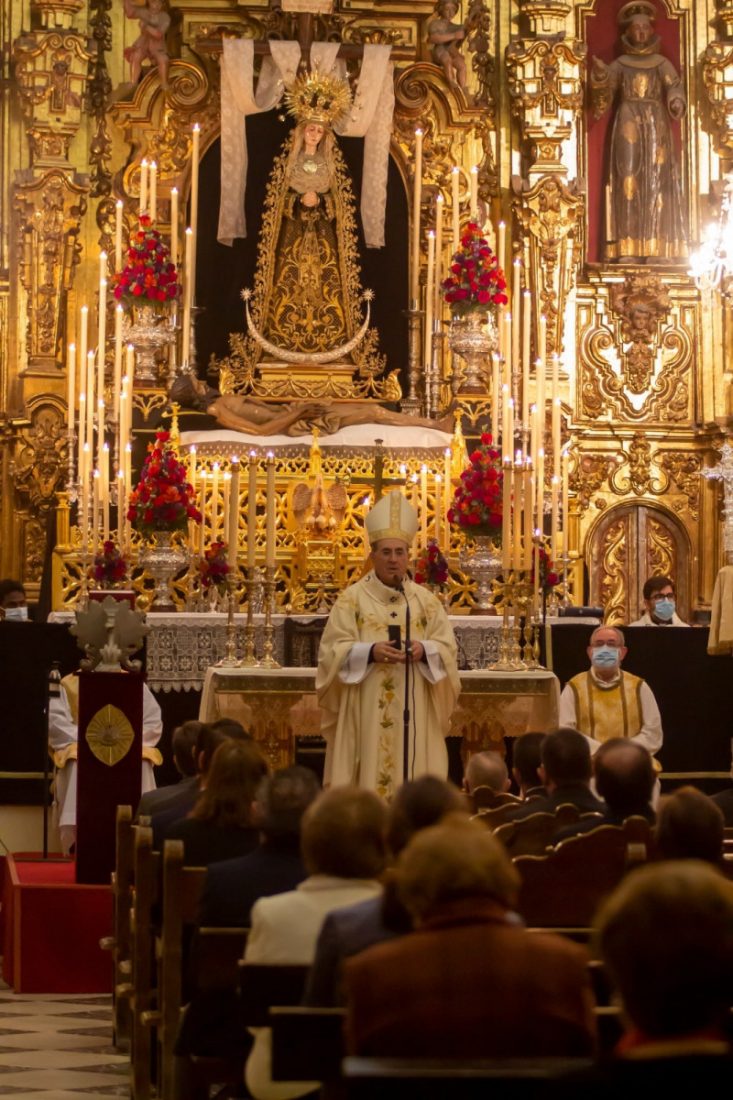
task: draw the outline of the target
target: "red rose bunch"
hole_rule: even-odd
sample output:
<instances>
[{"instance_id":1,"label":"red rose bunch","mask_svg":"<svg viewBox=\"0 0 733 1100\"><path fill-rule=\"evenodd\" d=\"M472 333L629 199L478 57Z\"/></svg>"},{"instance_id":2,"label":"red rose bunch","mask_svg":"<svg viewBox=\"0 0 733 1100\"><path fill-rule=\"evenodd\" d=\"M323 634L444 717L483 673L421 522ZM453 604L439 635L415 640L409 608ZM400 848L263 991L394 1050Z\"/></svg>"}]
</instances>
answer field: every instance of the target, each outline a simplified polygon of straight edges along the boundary
<instances>
[{"instance_id":1,"label":"red rose bunch","mask_svg":"<svg viewBox=\"0 0 733 1100\"><path fill-rule=\"evenodd\" d=\"M178 459L175 449L170 445L170 434L166 431L157 431L155 444L148 444L148 452L137 487L130 493L127 517L136 529L143 532L184 530L189 519L200 522L202 517L194 502L194 490L188 481L186 468Z\"/></svg>"},{"instance_id":2,"label":"red rose bunch","mask_svg":"<svg viewBox=\"0 0 733 1100\"><path fill-rule=\"evenodd\" d=\"M178 299L180 292L176 267L170 260L170 252L161 235L153 226L150 217L144 214L140 219L139 228L131 236L127 257L128 261L124 269L113 276L114 298L128 308L138 303L161 309L168 301Z\"/></svg>"},{"instance_id":3,"label":"red rose bunch","mask_svg":"<svg viewBox=\"0 0 733 1100\"><path fill-rule=\"evenodd\" d=\"M464 231L461 240L461 248L453 255L450 269L451 273L442 283L445 300L451 307L453 313L460 314L507 304L505 272L498 266L498 261L476 223L470 222Z\"/></svg>"},{"instance_id":4,"label":"red rose bunch","mask_svg":"<svg viewBox=\"0 0 733 1100\"><path fill-rule=\"evenodd\" d=\"M455 490L452 504L447 513L449 523L476 535L498 535L501 531L503 506L502 508L503 474L501 468L499 451L493 448L491 434L483 433L480 438L480 445L470 454L470 465L460 474L460 483Z\"/></svg>"},{"instance_id":5,"label":"red rose bunch","mask_svg":"<svg viewBox=\"0 0 733 1100\"><path fill-rule=\"evenodd\" d=\"M544 547L540 546L537 554L539 570L540 590L546 593L548 593L560 583L560 577L554 570L554 565L547 551ZM535 574L534 554L531 579L534 585Z\"/></svg>"},{"instance_id":6,"label":"red rose bunch","mask_svg":"<svg viewBox=\"0 0 733 1100\"><path fill-rule=\"evenodd\" d=\"M206 549L198 565L202 587L207 590L213 586L221 592L230 571L227 559L227 544L221 541L217 541L210 544Z\"/></svg>"},{"instance_id":7,"label":"red rose bunch","mask_svg":"<svg viewBox=\"0 0 733 1100\"><path fill-rule=\"evenodd\" d=\"M113 540L107 540L102 543L102 551L95 556L90 571L91 578L96 582L104 587L110 586L125 580L127 573L127 563L121 552L116 546Z\"/></svg>"},{"instance_id":8,"label":"red rose bunch","mask_svg":"<svg viewBox=\"0 0 733 1100\"><path fill-rule=\"evenodd\" d=\"M448 579L448 563L435 540L431 538L428 542L426 549L416 564L414 579L417 584L444 585Z\"/></svg>"}]
</instances>

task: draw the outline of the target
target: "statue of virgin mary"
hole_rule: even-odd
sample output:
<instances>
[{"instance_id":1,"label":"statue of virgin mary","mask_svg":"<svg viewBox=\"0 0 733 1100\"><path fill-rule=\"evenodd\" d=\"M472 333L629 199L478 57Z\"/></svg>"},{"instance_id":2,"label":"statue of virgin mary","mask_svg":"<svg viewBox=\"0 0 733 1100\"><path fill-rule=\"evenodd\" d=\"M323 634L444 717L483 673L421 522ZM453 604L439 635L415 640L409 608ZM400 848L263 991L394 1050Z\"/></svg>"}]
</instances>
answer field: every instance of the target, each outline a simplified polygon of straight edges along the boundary
<instances>
[{"instance_id":1,"label":"statue of virgin mary","mask_svg":"<svg viewBox=\"0 0 733 1100\"><path fill-rule=\"evenodd\" d=\"M315 71L300 77L286 93L286 102L297 123L274 164L267 187L254 288L248 307L249 335L247 342L253 365L262 358L285 361L337 362L377 368L376 333L362 317L354 199L348 174L332 126L351 109L351 96L347 82Z\"/></svg>"}]
</instances>

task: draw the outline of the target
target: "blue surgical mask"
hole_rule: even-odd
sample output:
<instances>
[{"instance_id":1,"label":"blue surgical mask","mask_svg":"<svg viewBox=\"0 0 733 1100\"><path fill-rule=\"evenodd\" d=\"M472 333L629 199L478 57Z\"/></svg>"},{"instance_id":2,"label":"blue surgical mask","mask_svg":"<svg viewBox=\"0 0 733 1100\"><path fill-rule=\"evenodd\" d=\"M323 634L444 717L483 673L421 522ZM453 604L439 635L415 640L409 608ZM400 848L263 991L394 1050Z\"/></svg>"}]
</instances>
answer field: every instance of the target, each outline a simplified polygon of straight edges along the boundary
<instances>
[{"instance_id":1,"label":"blue surgical mask","mask_svg":"<svg viewBox=\"0 0 733 1100\"><path fill-rule=\"evenodd\" d=\"M28 610L27 606L22 606L20 607L11 607L5 609L5 617L6 621L28 621Z\"/></svg>"},{"instance_id":2,"label":"blue surgical mask","mask_svg":"<svg viewBox=\"0 0 733 1100\"><path fill-rule=\"evenodd\" d=\"M591 659L592 663L595 667L607 669L613 667L618 664L619 658L619 649L611 646L603 645L593 649Z\"/></svg>"},{"instance_id":3,"label":"blue surgical mask","mask_svg":"<svg viewBox=\"0 0 733 1100\"><path fill-rule=\"evenodd\" d=\"M654 613L656 617L664 621L670 621L674 614L676 605L674 598L665 598L657 601L654 607Z\"/></svg>"}]
</instances>

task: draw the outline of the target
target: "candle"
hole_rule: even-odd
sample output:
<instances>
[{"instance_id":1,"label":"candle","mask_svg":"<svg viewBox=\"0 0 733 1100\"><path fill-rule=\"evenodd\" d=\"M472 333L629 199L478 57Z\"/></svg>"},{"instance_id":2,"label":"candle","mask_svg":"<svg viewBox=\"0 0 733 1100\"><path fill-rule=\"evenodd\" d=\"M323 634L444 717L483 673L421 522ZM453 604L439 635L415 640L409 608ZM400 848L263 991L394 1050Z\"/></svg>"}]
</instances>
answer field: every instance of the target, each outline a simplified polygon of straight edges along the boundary
<instances>
[{"instance_id":1,"label":"candle","mask_svg":"<svg viewBox=\"0 0 733 1100\"><path fill-rule=\"evenodd\" d=\"M491 433L493 446L497 447L499 443L499 421L501 400L500 397L500 367L498 354L494 353L492 356L492 377L491 400Z\"/></svg>"},{"instance_id":2,"label":"candle","mask_svg":"<svg viewBox=\"0 0 733 1100\"><path fill-rule=\"evenodd\" d=\"M538 452L536 472L536 503L537 525L541 532L544 532L544 499L545 483L544 479L545 463L545 456L544 447L540 445L538 448Z\"/></svg>"},{"instance_id":3,"label":"candle","mask_svg":"<svg viewBox=\"0 0 733 1100\"><path fill-rule=\"evenodd\" d=\"M459 184L459 170L458 166L453 166L451 173L452 216L452 248L454 253L458 251L460 244L460 207Z\"/></svg>"},{"instance_id":4,"label":"candle","mask_svg":"<svg viewBox=\"0 0 733 1100\"><path fill-rule=\"evenodd\" d=\"M539 320L539 340L538 357L542 362L544 368L546 362L547 334L547 321L546 316L542 313Z\"/></svg>"},{"instance_id":5,"label":"candle","mask_svg":"<svg viewBox=\"0 0 733 1100\"><path fill-rule=\"evenodd\" d=\"M102 456L104 444L106 411L104 400L100 398L98 402L97 421L97 465L101 470L102 462Z\"/></svg>"},{"instance_id":6,"label":"candle","mask_svg":"<svg viewBox=\"0 0 733 1100\"><path fill-rule=\"evenodd\" d=\"M536 398L538 422L538 441L540 447L544 447L545 433L546 410L545 393L545 367L543 358L538 358L535 367L536 391Z\"/></svg>"},{"instance_id":7,"label":"candle","mask_svg":"<svg viewBox=\"0 0 733 1100\"><path fill-rule=\"evenodd\" d=\"M523 505L524 513L524 546L523 569L528 572L532 566L532 543L534 500L534 480L529 462L525 460L524 491Z\"/></svg>"},{"instance_id":8,"label":"candle","mask_svg":"<svg viewBox=\"0 0 733 1100\"><path fill-rule=\"evenodd\" d=\"M511 458L503 460L502 507L502 569L505 581L511 566L511 513L512 467Z\"/></svg>"},{"instance_id":9,"label":"candle","mask_svg":"<svg viewBox=\"0 0 733 1100\"><path fill-rule=\"evenodd\" d=\"M498 265L503 271L505 268L504 258L505 246L505 241L506 227L504 222L500 221L498 226L497 243L497 255Z\"/></svg>"},{"instance_id":10,"label":"candle","mask_svg":"<svg viewBox=\"0 0 733 1100\"><path fill-rule=\"evenodd\" d=\"M86 361L86 384L87 406L86 410L87 418L85 439L89 444L91 449L93 441L95 403L94 394L95 390L94 383L94 352L88 351Z\"/></svg>"},{"instance_id":11,"label":"candle","mask_svg":"<svg viewBox=\"0 0 733 1100\"><path fill-rule=\"evenodd\" d=\"M76 375L76 346L73 342L68 345L67 358L67 420L69 432L73 432L75 416L75 397Z\"/></svg>"},{"instance_id":12,"label":"candle","mask_svg":"<svg viewBox=\"0 0 733 1100\"><path fill-rule=\"evenodd\" d=\"M206 526L206 485L208 474L206 469L202 468L200 472L200 480L201 484L200 497L200 505L199 510L201 514L201 521L199 531L199 554L203 557L205 550Z\"/></svg>"},{"instance_id":13,"label":"candle","mask_svg":"<svg viewBox=\"0 0 733 1100\"><path fill-rule=\"evenodd\" d=\"M219 462L214 462L212 468L212 484L210 502L210 537L212 542L217 540L218 534L219 508Z\"/></svg>"},{"instance_id":14,"label":"candle","mask_svg":"<svg viewBox=\"0 0 733 1100\"><path fill-rule=\"evenodd\" d=\"M256 452L250 451L249 459L248 478L247 523L247 564L249 570L254 568L256 559L257 495L257 461Z\"/></svg>"},{"instance_id":15,"label":"candle","mask_svg":"<svg viewBox=\"0 0 733 1100\"><path fill-rule=\"evenodd\" d=\"M170 192L171 204L171 212L170 216L171 228L171 248L170 246L171 261L174 265L178 265L179 211L179 207L178 202L179 198L178 189L173 187Z\"/></svg>"},{"instance_id":16,"label":"candle","mask_svg":"<svg viewBox=\"0 0 733 1100\"><path fill-rule=\"evenodd\" d=\"M473 165L470 170L470 217L472 222L476 222L478 218L478 165Z\"/></svg>"},{"instance_id":17,"label":"candle","mask_svg":"<svg viewBox=\"0 0 733 1100\"><path fill-rule=\"evenodd\" d=\"M108 444L105 442L102 449L101 482L102 522L102 536L104 541L109 540L110 534L110 523L109 464L110 456Z\"/></svg>"},{"instance_id":18,"label":"candle","mask_svg":"<svg viewBox=\"0 0 733 1100\"><path fill-rule=\"evenodd\" d=\"M123 205L122 200L117 200L115 207L115 271L120 272L122 268L122 255Z\"/></svg>"},{"instance_id":19,"label":"candle","mask_svg":"<svg viewBox=\"0 0 733 1100\"><path fill-rule=\"evenodd\" d=\"M450 539L451 535L450 526L447 516L447 511L451 507L453 491L451 474L452 456L450 447L444 449L443 479L446 520L445 543L446 550L450 550Z\"/></svg>"},{"instance_id":20,"label":"candle","mask_svg":"<svg viewBox=\"0 0 733 1100\"><path fill-rule=\"evenodd\" d=\"M157 162L151 161L149 168L149 213L152 222L155 222L157 213Z\"/></svg>"},{"instance_id":21,"label":"candle","mask_svg":"<svg viewBox=\"0 0 733 1100\"><path fill-rule=\"evenodd\" d=\"M503 382L509 386L512 391L512 316L510 312L506 312L503 317L504 327L503 349L504 353Z\"/></svg>"},{"instance_id":22,"label":"candle","mask_svg":"<svg viewBox=\"0 0 733 1100\"><path fill-rule=\"evenodd\" d=\"M427 465L422 463L420 473L420 520L421 536L420 540L422 549L427 548L428 534L428 510L427 487Z\"/></svg>"},{"instance_id":23,"label":"candle","mask_svg":"<svg viewBox=\"0 0 733 1100\"><path fill-rule=\"evenodd\" d=\"M525 289L522 298L523 303L522 314L522 420L525 430L529 423L529 391L530 369L530 329L531 307L531 293Z\"/></svg>"},{"instance_id":24,"label":"candle","mask_svg":"<svg viewBox=\"0 0 733 1100\"><path fill-rule=\"evenodd\" d=\"M118 546L121 551L123 547L125 539L125 515L126 511L125 504L124 477L124 470L118 469L116 474L117 494L117 534Z\"/></svg>"},{"instance_id":25,"label":"candle","mask_svg":"<svg viewBox=\"0 0 733 1100\"><path fill-rule=\"evenodd\" d=\"M184 371L188 370L190 354L190 335L193 279L193 233L192 228L188 227L185 232L184 289L184 305L182 335L182 364Z\"/></svg>"},{"instance_id":26,"label":"candle","mask_svg":"<svg viewBox=\"0 0 733 1100\"><path fill-rule=\"evenodd\" d=\"M539 604L540 581L539 552L541 533L540 529L536 529L533 547L533 564L534 586L534 600L536 611L539 612L540 602Z\"/></svg>"},{"instance_id":27,"label":"candle","mask_svg":"<svg viewBox=\"0 0 733 1100\"><path fill-rule=\"evenodd\" d=\"M536 471L538 456L538 425L537 406L533 403L530 408L530 459L533 467Z\"/></svg>"},{"instance_id":28,"label":"candle","mask_svg":"<svg viewBox=\"0 0 733 1100\"><path fill-rule=\"evenodd\" d=\"M228 563L231 570L236 569L238 552L238 531L239 509L240 475L240 465L238 457L233 456L231 460L231 478L229 486L228 543Z\"/></svg>"},{"instance_id":29,"label":"candle","mask_svg":"<svg viewBox=\"0 0 733 1100\"><path fill-rule=\"evenodd\" d=\"M518 570L522 569L522 506L524 494L524 476L525 472L522 460L521 451L516 451L513 476L513 530L512 553L512 568Z\"/></svg>"},{"instance_id":30,"label":"candle","mask_svg":"<svg viewBox=\"0 0 733 1100\"><path fill-rule=\"evenodd\" d=\"M195 300L195 289L198 213L200 145L200 125L196 122L193 127L192 136L191 199L191 217L190 222L192 233L192 261L189 273L191 283L189 295L189 301L192 306Z\"/></svg>"},{"instance_id":31,"label":"candle","mask_svg":"<svg viewBox=\"0 0 733 1100\"><path fill-rule=\"evenodd\" d=\"M191 445L189 449L189 478L194 498L197 491L197 449L195 445Z\"/></svg>"},{"instance_id":32,"label":"candle","mask_svg":"<svg viewBox=\"0 0 733 1100\"><path fill-rule=\"evenodd\" d=\"M93 472L92 481L92 554L96 555L98 551L99 541L99 527L98 518L100 499L100 471L96 467Z\"/></svg>"},{"instance_id":33,"label":"candle","mask_svg":"<svg viewBox=\"0 0 733 1100\"><path fill-rule=\"evenodd\" d=\"M569 544L568 538L569 530L569 449L566 447L562 455L562 484L561 488L562 496L562 521L563 543L563 557L568 558Z\"/></svg>"},{"instance_id":34,"label":"candle","mask_svg":"<svg viewBox=\"0 0 733 1100\"><path fill-rule=\"evenodd\" d=\"M231 472L227 470L222 474L223 484L222 496L223 502L222 539L227 540L229 529L230 506Z\"/></svg>"},{"instance_id":35,"label":"candle","mask_svg":"<svg viewBox=\"0 0 733 1100\"><path fill-rule=\"evenodd\" d=\"M87 551L89 534L88 525L89 489L89 480L88 471L90 467L90 445L85 441L82 452L82 458L81 465L85 475L80 478L81 488L81 506L79 520L83 552Z\"/></svg>"},{"instance_id":36,"label":"candle","mask_svg":"<svg viewBox=\"0 0 733 1100\"><path fill-rule=\"evenodd\" d=\"M441 315L441 284L443 237L443 220L444 200L440 191L436 197L435 245L435 259L434 316L439 319Z\"/></svg>"},{"instance_id":37,"label":"candle","mask_svg":"<svg viewBox=\"0 0 733 1100\"><path fill-rule=\"evenodd\" d=\"M515 258L513 265L513 304L512 308L513 314L512 343L512 368L518 377L521 371L520 348L521 322L521 262ZM523 427L527 426L523 423Z\"/></svg>"},{"instance_id":38,"label":"candle","mask_svg":"<svg viewBox=\"0 0 733 1100\"><path fill-rule=\"evenodd\" d=\"M554 475L551 479L551 556L553 563L556 561L558 552L559 509L560 483L560 479Z\"/></svg>"},{"instance_id":39,"label":"candle","mask_svg":"<svg viewBox=\"0 0 733 1100\"><path fill-rule=\"evenodd\" d=\"M134 352L134 347L131 343L126 345L125 366L125 372L128 380L129 400L129 408L128 410L131 414L132 402L131 398L133 386L135 361ZM131 418L128 427L128 429L131 425Z\"/></svg>"},{"instance_id":40,"label":"candle","mask_svg":"<svg viewBox=\"0 0 733 1100\"><path fill-rule=\"evenodd\" d=\"M143 158L140 169L140 182L139 205L139 216L141 217L147 212L148 192L148 163L147 159Z\"/></svg>"},{"instance_id":41,"label":"candle","mask_svg":"<svg viewBox=\"0 0 733 1100\"><path fill-rule=\"evenodd\" d=\"M428 259L425 300L425 337L424 341L425 351L425 357L424 361L426 372L430 372L432 360L432 339L434 296L435 246L435 232L431 229L428 233Z\"/></svg>"},{"instance_id":42,"label":"candle","mask_svg":"<svg viewBox=\"0 0 733 1100\"><path fill-rule=\"evenodd\" d=\"M77 448L77 477L79 481L83 480L84 473L83 466L83 457L85 441L86 417L86 393L82 390L79 395L78 437ZM80 386L84 386L84 379L80 378Z\"/></svg>"},{"instance_id":43,"label":"candle","mask_svg":"<svg viewBox=\"0 0 733 1100\"><path fill-rule=\"evenodd\" d=\"M98 339L97 344L97 397L103 397L105 389L105 363L106 341L106 290L107 284L106 279L101 279L99 287Z\"/></svg>"},{"instance_id":44,"label":"candle","mask_svg":"<svg viewBox=\"0 0 733 1100\"><path fill-rule=\"evenodd\" d=\"M120 397L122 370L122 330L123 308L119 303L115 310L114 358L113 404L113 415L119 431L120 409Z\"/></svg>"},{"instance_id":45,"label":"candle","mask_svg":"<svg viewBox=\"0 0 733 1100\"><path fill-rule=\"evenodd\" d=\"M502 387L502 437L501 441L503 461L511 461L513 450L513 442L510 435L508 422L510 394L509 388L505 383Z\"/></svg>"},{"instance_id":46,"label":"candle","mask_svg":"<svg viewBox=\"0 0 733 1100\"><path fill-rule=\"evenodd\" d=\"M80 382L80 389L83 381L81 377L86 368L88 349L88 306L82 305L80 312L79 356ZM91 398L92 395L87 395Z\"/></svg>"},{"instance_id":47,"label":"candle","mask_svg":"<svg viewBox=\"0 0 733 1100\"><path fill-rule=\"evenodd\" d=\"M509 392L507 388L506 397L506 425L507 437L503 448L505 456L509 461L512 461L514 452L514 400L509 396Z\"/></svg>"},{"instance_id":48,"label":"candle","mask_svg":"<svg viewBox=\"0 0 733 1100\"><path fill-rule=\"evenodd\" d=\"M266 568L275 569L275 533L276 511L275 480L275 460L273 452L267 452L266 481L266 537L265 564Z\"/></svg>"},{"instance_id":49,"label":"candle","mask_svg":"<svg viewBox=\"0 0 733 1100\"><path fill-rule=\"evenodd\" d=\"M436 473L434 478L435 490L434 529L434 538L438 546L442 546L442 518L444 507L442 479L440 473Z\"/></svg>"},{"instance_id":50,"label":"candle","mask_svg":"<svg viewBox=\"0 0 733 1100\"><path fill-rule=\"evenodd\" d=\"M552 407L552 418L551 422L553 454L553 477L559 481L561 476L561 401L559 397L554 400Z\"/></svg>"},{"instance_id":51,"label":"candle","mask_svg":"<svg viewBox=\"0 0 733 1100\"><path fill-rule=\"evenodd\" d=\"M420 239L421 216L422 176L422 154L423 132L419 127L415 131L415 158L413 184L413 218L411 288L411 298L417 309L419 304Z\"/></svg>"}]
</instances>

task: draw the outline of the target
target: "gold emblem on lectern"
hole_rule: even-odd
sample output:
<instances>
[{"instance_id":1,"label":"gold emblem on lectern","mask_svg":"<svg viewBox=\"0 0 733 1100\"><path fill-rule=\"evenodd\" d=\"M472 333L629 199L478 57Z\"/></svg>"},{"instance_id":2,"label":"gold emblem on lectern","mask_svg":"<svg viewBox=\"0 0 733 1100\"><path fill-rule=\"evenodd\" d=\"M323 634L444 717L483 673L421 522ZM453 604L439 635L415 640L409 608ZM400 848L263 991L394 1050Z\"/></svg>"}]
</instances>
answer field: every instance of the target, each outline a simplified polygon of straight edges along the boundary
<instances>
[{"instance_id":1,"label":"gold emblem on lectern","mask_svg":"<svg viewBox=\"0 0 733 1100\"><path fill-rule=\"evenodd\" d=\"M88 723L86 734L86 740L94 756L102 763L111 766L120 762L131 748L134 740L134 731L126 715L118 708L112 705L106 705L99 710Z\"/></svg>"}]
</instances>

